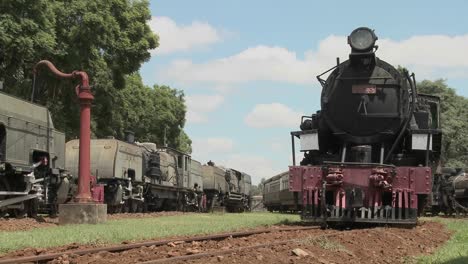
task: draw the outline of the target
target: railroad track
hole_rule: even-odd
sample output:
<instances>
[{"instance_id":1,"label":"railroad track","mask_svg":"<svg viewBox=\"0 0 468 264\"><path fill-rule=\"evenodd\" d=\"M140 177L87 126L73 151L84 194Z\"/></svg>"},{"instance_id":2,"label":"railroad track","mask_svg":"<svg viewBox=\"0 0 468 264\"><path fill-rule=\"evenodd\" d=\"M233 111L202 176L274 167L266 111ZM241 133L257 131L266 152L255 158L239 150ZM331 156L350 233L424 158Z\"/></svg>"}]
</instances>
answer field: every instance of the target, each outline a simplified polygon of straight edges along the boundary
<instances>
[{"instance_id":1,"label":"railroad track","mask_svg":"<svg viewBox=\"0 0 468 264\"><path fill-rule=\"evenodd\" d=\"M55 253L44 254L35 256L8 258L0 259L0 264L7 264L31 262L36 263L44 263L64 255L76 255L80 256L89 254L93 254L101 252L120 252L143 247L158 246L162 246L171 243L187 243L212 240L220 240L232 237L233 238L245 237L253 235L265 233L294 231L316 229L319 227L315 226L306 226L304 227L298 227L271 229L263 229L250 231L236 232L230 232L226 233L202 236L198 236L184 239L170 239L144 242L101 247L96 248L72 250ZM264 247L269 247L278 245L282 245L297 241L295 240L285 240L271 243L259 244L250 246L233 248L229 249L213 251L209 251L195 254L156 259L143 263L163 263L208 257L228 254L245 250L249 250ZM337 234L332 233L322 236L332 236Z\"/></svg>"}]
</instances>

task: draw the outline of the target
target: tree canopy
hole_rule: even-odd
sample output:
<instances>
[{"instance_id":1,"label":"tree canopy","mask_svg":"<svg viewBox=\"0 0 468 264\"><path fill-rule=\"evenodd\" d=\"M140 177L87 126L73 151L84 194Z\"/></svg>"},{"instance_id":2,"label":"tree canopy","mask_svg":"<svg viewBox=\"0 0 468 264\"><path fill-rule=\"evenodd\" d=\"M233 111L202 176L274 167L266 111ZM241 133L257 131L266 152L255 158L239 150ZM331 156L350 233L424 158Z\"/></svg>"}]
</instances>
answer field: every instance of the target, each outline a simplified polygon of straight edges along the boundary
<instances>
[{"instance_id":1,"label":"tree canopy","mask_svg":"<svg viewBox=\"0 0 468 264\"><path fill-rule=\"evenodd\" d=\"M158 48L158 36L153 33L147 23L151 17L148 0L118 0L98 1L76 0L72 1L60 0L2 0L0 6L0 81L3 81L6 92L28 99L31 97L32 77L32 68L39 60L46 59L51 61L63 72L82 70L88 72L95 99L92 110L92 130L95 137L115 136L122 139L126 130L134 130L137 138L163 144L165 135L168 145L185 151L190 150L191 141L183 131L186 110L183 92L166 86L149 87L144 85L138 72L142 64L150 58L150 49ZM79 127L79 106L73 88L76 82L59 80L52 76L47 71L39 69L40 73L35 83L34 101L48 106L54 117L55 126L66 133L68 139L78 137Z\"/></svg>"},{"instance_id":2,"label":"tree canopy","mask_svg":"<svg viewBox=\"0 0 468 264\"><path fill-rule=\"evenodd\" d=\"M466 167L468 163L468 99L462 96L457 95L454 89L449 87L448 86L445 81L440 79L435 81L424 80L418 83L417 86L418 92L426 94L435 95L439 97L441 102L440 111L441 117L440 117L443 134L442 142L442 161L444 166L451 167Z\"/></svg>"}]
</instances>

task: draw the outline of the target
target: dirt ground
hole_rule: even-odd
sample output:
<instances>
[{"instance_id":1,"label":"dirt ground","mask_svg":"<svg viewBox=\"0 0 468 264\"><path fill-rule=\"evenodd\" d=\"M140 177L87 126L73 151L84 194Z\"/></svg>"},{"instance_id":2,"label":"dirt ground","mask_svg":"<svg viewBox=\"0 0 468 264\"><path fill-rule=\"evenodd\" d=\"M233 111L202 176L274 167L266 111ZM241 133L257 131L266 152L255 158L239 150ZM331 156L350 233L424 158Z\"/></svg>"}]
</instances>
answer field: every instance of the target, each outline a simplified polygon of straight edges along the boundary
<instances>
[{"instance_id":1,"label":"dirt ground","mask_svg":"<svg viewBox=\"0 0 468 264\"><path fill-rule=\"evenodd\" d=\"M65 255L48 263L61 263L65 264L78 263L134 263L175 256L195 254L205 252L235 248L282 241L291 240L288 244L268 247L223 255L215 254L211 257L188 261L188 263L320 263L324 264L339 263L399 263L406 262L414 256L433 253L436 248L449 239L450 234L441 223L434 222L421 222L417 227L410 229L381 227L366 229L357 229L340 231L331 229L323 230L318 229L261 234L240 238L230 238L218 241L209 241L186 243L171 243L158 247L154 246L135 249L117 253L101 252L97 254L90 254L82 256ZM10 253L6 256L25 256L55 252L59 252L67 249L86 248L86 246L72 245L53 249L28 249ZM301 257L292 252L298 249L302 250L306 255Z\"/></svg>"},{"instance_id":2,"label":"dirt ground","mask_svg":"<svg viewBox=\"0 0 468 264\"><path fill-rule=\"evenodd\" d=\"M38 228L56 226L58 225L58 218L42 217L37 218L39 219L27 218L20 219L10 218L0 218L0 231L23 231ZM151 217L168 216L184 214L183 212L157 212L153 213L138 213L130 214L126 213L114 214L108 214L108 220L122 219L131 218L142 218Z\"/></svg>"}]
</instances>

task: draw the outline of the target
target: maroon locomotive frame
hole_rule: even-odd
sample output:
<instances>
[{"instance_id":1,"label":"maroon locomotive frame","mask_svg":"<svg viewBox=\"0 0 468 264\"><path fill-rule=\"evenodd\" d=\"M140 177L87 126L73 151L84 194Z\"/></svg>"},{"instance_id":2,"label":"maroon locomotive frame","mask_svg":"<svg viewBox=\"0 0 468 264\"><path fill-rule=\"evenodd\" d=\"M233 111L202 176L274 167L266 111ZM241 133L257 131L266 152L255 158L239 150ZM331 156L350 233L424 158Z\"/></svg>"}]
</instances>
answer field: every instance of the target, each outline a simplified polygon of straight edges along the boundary
<instances>
[{"instance_id":1,"label":"maroon locomotive frame","mask_svg":"<svg viewBox=\"0 0 468 264\"><path fill-rule=\"evenodd\" d=\"M303 206L301 216L303 221L320 223L335 222L347 223L356 222L371 223L416 224L418 212L424 205L426 198L431 193L432 179L432 171L430 167L395 166L386 164L372 163L337 162L326 162L322 165L308 166L297 166L293 157L293 166L289 166L289 189L293 192L302 192L302 202ZM293 156L295 151L294 144L294 136L304 132L291 132Z\"/></svg>"}]
</instances>

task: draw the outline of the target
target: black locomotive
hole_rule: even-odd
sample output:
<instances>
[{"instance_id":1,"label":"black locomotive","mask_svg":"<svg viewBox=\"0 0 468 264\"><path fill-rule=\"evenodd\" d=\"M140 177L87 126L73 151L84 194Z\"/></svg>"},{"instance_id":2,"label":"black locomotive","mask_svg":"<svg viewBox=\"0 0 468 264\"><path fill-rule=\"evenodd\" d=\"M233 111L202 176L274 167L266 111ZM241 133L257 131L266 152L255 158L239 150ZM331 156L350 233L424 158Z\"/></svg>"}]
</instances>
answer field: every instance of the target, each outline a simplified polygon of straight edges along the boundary
<instances>
[{"instance_id":1,"label":"black locomotive","mask_svg":"<svg viewBox=\"0 0 468 264\"><path fill-rule=\"evenodd\" d=\"M294 165L290 167L290 191L302 192L304 209L301 216L305 220L315 222L356 222L401 223L414 224L418 213L424 208L430 197L432 173L439 165L442 133L439 127L439 98L418 93L414 74L410 75L406 70L397 68L378 58L375 53L378 48L375 44L377 37L372 29L361 27L354 30L347 39L351 49L348 60L341 62L337 59L337 65L317 77L323 88L321 98L321 110L309 117L303 117L300 125L301 131L291 132L294 150L294 138L299 138L304 157L299 166ZM328 77L323 80L322 75L330 73Z\"/></svg>"}]
</instances>

